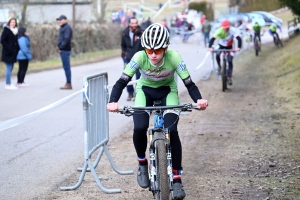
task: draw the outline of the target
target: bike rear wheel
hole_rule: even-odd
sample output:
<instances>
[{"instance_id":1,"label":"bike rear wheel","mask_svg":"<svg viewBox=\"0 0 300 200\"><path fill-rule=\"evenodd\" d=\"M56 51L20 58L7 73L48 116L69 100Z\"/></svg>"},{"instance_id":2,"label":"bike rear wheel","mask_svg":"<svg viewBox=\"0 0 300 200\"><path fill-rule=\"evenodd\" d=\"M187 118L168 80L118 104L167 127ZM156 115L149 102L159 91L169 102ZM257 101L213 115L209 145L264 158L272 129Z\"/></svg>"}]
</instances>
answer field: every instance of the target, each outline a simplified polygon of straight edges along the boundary
<instances>
[{"instance_id":1,"label":"bike rear wheel","mask_svg":"<svg viewBox=\"0 0 300 200\"><path fill-rule=\"evenodd\" d=\"M279 47L283 47L283 43L282 43L281 39L278 38L278 47L281 46Z\"/></svg>"},{"instance_id":2,"label":"bike rear wheel","mask_svg":"<svg viewBox=\"0 0 300 200\"><path fill-rule=\"evenodd\" d=\"M167 167L168 167L167 163L166 146L164 141L162 140L157 140L156 143L157 169L158 191L157 195L157 199L160 200L169 200L170 196L169 184L168 179Z\"/></svg>"},{"instance_id":3,"label":"bike rear wheel","mask_svg":"<svg viewBox=\"0 0 300 200\"><path fill-rule=\"evenodd\" d=\"M222 74L222 91L224 92L227 88L227 73L226 66L226 62L227 61L223 60L222 67L221 76Z\"/></svg>"},{"instance_id":4,"label":"bike rear wheel","mask_svg":"<svg viewBox=\"0 0 300 200\"><path fill-rule=\"evenodd\" d=\"M255 55L258 56L259 52L259 46L258 41L259 40L255 39L255 45L254 43L255 47Z\"/></svg>"}]
</instances>

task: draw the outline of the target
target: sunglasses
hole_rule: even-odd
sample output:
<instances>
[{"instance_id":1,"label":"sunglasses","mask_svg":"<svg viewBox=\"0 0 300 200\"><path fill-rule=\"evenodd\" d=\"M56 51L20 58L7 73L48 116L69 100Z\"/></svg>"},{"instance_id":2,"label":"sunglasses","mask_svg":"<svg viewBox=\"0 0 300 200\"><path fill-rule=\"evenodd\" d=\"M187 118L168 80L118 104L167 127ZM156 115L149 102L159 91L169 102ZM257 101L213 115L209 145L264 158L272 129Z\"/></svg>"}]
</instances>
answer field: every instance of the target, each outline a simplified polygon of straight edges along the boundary
<instances>
[{"instance_id":1,"label":"sunglasses","mask_svg":"<svg viewBox=\"0 0 300 200\"><path fill-rule=\"evenodd\" d=\"M152 50L145 48L146 53L150 55L154 53L155 54L157 55L163 53L165 49L163 48L158 49L154 50Z\"/></svg>"}]
</instances>

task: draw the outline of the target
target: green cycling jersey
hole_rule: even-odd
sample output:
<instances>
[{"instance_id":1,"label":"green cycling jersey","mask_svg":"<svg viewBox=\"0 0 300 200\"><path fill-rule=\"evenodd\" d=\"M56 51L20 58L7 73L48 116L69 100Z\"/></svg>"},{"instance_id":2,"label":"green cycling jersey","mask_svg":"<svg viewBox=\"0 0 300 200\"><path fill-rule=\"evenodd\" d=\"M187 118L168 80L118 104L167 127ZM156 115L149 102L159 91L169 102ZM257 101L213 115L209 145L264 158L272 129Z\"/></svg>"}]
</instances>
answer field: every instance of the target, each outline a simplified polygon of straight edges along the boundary
<instances>
[{"instance_id":1,"label":"green cycling jersey","mask_svg":"<svg viewBox=\"0 0 300 200\"><path fill-rule=\"evenodd\" d=\"M256 23L256 24L253 25L253 29L256 33L260 33L261 29L261 26L260 25Z\"/></svg>"},{"instance_id":2,"label":"green cycling jersey","mask_svg":"<svg viewBox=\"0 0 300 200\"><path fill-rule=\"evenodd\" d=\"M138 69L140 71L141 75L136 87L136 91L137 95L135 105L141 105L144 103L139 101L139 92L142 93L142 87L145 86L153 88L158 88L162 86L169 86L172 93L177 94L178 90L176 82L174 76L175 71L179 76L183 80L189 77L190 75L183 60L179 53L173 50L169 50L164 54L163 62L161 66L155 66L151 64L150 60L145 52L146 51L140 51L136 53L132 59L127 65L123 72L132 78ZM173 100L177 101L178 97Z\"/></svg>"},{"instance_id":3,"label":"green cycling jersey","mask_svg":"<svg viewBox=\"0 0 300 200\"><path fill-rule=\"evenodd\" d=\"M162 65L158 67L151 64L150 60L144 51L140 51L136 53L131 61L127 65L123 72L131 77L135 74L137 70L140 70L141 76L139 81L137 87L146 86L156 88L167 85L176 85L174 77L175 71L179 75L181 79L185 79L189 76L189 72L187 70L186 66L181 57L179 53L173 50L169 50L165 53L164 60Z\"/></svg>"},{"instance_id":4,"label":"green cycling jersey","mask_svg":"<svg viewBox=\"0 0 300 200\"><path fill-rule=\"evenodd\" d=\"M272 32L276 32L277 28L276 26L272 26L272 24L269 28Z\"/></svg>"},{"instance_id":5,"label":"green cycling jersey","mask_svg":"<svg viewBox=\"0 0 300 200\"><path fill-rule=\"evenodd\" d=\"M237 37L238 35L237 31L234 28L230 27L228 31L229 32L223 31L225 30L221 27L217 29L213 35L213 38L217 38L219 39L218 43L220 44L218 45L227 46L225 47L231 46L233 45L233 41L234 37Z\"/></svg>"}]
</instances>

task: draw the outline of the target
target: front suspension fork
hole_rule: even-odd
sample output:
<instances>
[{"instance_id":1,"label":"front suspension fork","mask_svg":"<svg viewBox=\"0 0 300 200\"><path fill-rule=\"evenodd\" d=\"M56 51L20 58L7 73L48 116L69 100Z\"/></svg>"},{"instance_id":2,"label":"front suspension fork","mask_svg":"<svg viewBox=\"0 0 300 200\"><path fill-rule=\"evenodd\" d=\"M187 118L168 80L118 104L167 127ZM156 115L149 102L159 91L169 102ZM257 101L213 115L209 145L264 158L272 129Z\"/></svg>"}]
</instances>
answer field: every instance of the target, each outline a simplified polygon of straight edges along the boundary
<instances>
[{"instance_id":1,"label":"front suspension fork","mask_svg":"<svg viewBox=\"0 0 300 200\"><path fill-rule=\"evenodd\" d=\"M149 190L155 192L153 191L158 191L157 184L156 185L157 177L156 158L155 150L154 146L155 145L150 145L149 151L150 157L149 173L150 185ZM167 171L169 179L169 189L172 190L173 186L173 181L172 164L171 145L166 145L166 150L167 162L168 168L167 166ZM149 138L150 144L152 144L152 141L154 137L154 131L150 129L149 132ZM166 137L169 143L170 141L170 134L168 133L167 132Z\"/></svg>"}]
</instances>

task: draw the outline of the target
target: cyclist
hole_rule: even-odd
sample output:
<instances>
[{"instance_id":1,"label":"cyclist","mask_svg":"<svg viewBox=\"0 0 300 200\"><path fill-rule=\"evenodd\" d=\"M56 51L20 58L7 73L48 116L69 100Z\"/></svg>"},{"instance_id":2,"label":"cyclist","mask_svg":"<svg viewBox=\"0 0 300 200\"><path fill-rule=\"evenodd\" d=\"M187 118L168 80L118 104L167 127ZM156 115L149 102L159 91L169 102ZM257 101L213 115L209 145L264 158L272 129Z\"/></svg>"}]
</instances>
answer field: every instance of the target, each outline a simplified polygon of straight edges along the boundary
<instances>
[{"instance_id":1,"label":"cyclist","mask_svg":"<svg viewBox=\"0 0 300 200\"><path fill-rule=\"evenodd\" d=\"M221 22L221 27L216 30L209 42L209 46L208 50L212 52L213 50L212 46L216 38L218 38L219 49L232 49L233 41L233 40L235 36L238 41L238 48L236 48L236 51L240 51L242 41L238 33L235 28L230 27L230 22L229 20L225 20ZM233 66L232 59L233 61L233 56L228 54L228 62L229 66L228 73L228 84L232 86L232 78ZM221 52L219 50L216 55L216 59L218 66L218 72L219 74L221 69L220 62L220 56Z\"/></svg>"},{"instance_id":2,"label":"cyclist","mask_svg":"<svg viewBox=\"0 0 300 200\"><path fill-rule=\"evenodd\" d=\"M135 106L152 106L154 100L161 100L162 105L178 105L179 101L177 84L174 78L175 71L183 81L193 101L197 103L201 110L205 110L208 105L208 101L203 99L198 88L192 80L184 62L179 53L173 50L168 50L169 40L169 34L166 28L160 24L156 23L149 26L142 35L141 40L142 45L146 51L140 51L135 54L124 70L120 78L115 84L112 89L109 102L106 109L110 112L116 112L118 108L118 102L123 90L136 72L139 69L141 73L141 77L137 83L136 92ZM143 188L148 188L150 183L148 173L148 162L145 154L147 146L147 130L149 126L149 121L150 113L143 111L135 111L133 118L134 125L133 136L133 141L138 159L137 183ZM174 198L179 200L184 199L186 195L183 189L181 180L182 166L182 149L180 140L177 129L179 113L175 111L169 110L163 114L165 127L169 127L170 131L173 174L173 192Z\"/></svg>"},{"instance_id":3,"label":"cyclist","mask_svg":"<svg viewBox=\"0 0 300 200\"><path fill-rule=\"evenodd\" d=\"M254 42L256 37L257 37L259 41L259 46L261 49L261 36L260 38L261 26L257 23L259 22L255 22L255 24L253 26L254 36L253 40Z\"/></svg>"},{"instance_id":4,"label":"cyclist","mask_svg":"<svg viewBox=\"0 0 300 200\"><path fill-rule=\"evenodd\" d=\"M270 27L269 28L269 33L272 35L274 43L275 43L275 39L274 35L278 36L276 37L279 38L279 36L277 32L277 27L282 33L282 30L280 26L275 23L272 23Z\"/></svg>"}]
</instances>

